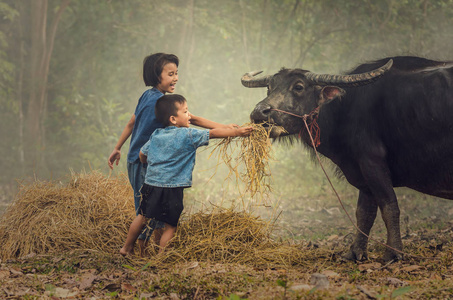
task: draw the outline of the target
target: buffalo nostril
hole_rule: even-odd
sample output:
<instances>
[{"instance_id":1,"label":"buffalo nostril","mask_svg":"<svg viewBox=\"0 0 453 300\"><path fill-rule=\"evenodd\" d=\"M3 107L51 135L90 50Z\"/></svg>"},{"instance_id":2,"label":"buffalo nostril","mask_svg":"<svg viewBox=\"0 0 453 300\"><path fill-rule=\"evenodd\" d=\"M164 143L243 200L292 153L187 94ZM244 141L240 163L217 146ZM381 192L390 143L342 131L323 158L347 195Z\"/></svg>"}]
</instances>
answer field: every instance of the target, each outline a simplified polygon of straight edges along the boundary
<instances>
[{"instance_id":1,"label":"buffalo nostril","mask_svg":"<svg viewBox=\"0 0 453 300\"><path fill-rule=\"evenodd\" d=\"M255 121L264 121L268 120L272 107L269 105L265 103L261 103L257 105L251 114L251 119Z\"/></svg>"},{"instance_id":2,"label":"buffalo nostril","mask_svg":"<svg viewBox=\"0 0 453 300\"><path fill-rule=\"evenodd\" d=\"M263 115L267 115L271 112L271 108L269 107L270 108L263 109L262 112Z\"/></svg>"}]
</instances>

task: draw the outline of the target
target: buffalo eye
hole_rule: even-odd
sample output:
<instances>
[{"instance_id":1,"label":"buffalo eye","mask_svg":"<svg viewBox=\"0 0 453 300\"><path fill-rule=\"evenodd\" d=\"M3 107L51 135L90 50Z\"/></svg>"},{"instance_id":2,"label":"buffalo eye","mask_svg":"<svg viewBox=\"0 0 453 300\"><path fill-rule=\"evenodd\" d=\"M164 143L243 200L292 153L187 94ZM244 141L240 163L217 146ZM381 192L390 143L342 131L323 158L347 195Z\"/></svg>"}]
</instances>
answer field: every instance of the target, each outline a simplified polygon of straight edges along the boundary
<instances>
[{"instance_id":1,"label":"buffalo eye","mask_svg":"<svg viewBox=\"0 0 453 300\"><path fill-rule=\"evenodd\" d=\"M304 90L304 85L302 83L298 83L294 85L293 90L297 92L300 92Z\"/></svg>"}]
</instances>

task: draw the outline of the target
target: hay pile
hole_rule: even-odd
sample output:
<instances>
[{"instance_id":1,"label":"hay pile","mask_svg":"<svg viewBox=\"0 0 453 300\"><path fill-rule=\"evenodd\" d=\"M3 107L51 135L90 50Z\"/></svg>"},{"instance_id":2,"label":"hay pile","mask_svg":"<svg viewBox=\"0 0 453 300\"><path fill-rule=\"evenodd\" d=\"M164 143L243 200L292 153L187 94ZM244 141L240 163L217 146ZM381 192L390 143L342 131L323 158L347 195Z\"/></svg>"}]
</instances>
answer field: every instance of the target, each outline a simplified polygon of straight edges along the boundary
<instances>
[{"instance_id":1,"label":"hay pile","mask_svg":"<svg viewBox=\"0 0 453 300\"><path fill-rule=\"evenodd\" d=\"M211 156L215 153L217 153L218 160L222 160L229 168L228 179L234 174L238 188L241 181L245 187L241 193L243 198L247 192L251 198L257 196L260 202L269 198L271 191L271 174L268 162L272 159L271 142L269 135L270 130L266 129L263 124L247 123L242 126L252 126L253 130L250 136L242 138L227 138L220 140L211 152Z\"/></svg>"},{"instance_id":2,"label":"hay pile","mask_svg":"<svg viewBox=\"0 0 453 300\"><path fill-rule=\"evenodd\" d=\"M119 250L123 245L134 214L132 192L126 177L108 178L97 171L87 174L72 174L68 184L64 185L58 182L38 182L22 187L15 201L10 206L0 220L0 259L18 258L33 253L39 254L54 253L59 255L76 250L90 251L99 254L120 257ZM150 246L151 257L146 258L153 265L164 265L190 261L206 261L218 263L240 263L254 266L303 265L307 263L307 248L300 245L292 245L275 242L271 238L272 225L249 213L214 207L211 212L202 211L189 215L183 215L175 237L164 254L155 256L157 250Z\"/></svg>"},{"instance_id":3,"label":"hay pile","mask_svg":"<svg viewBox=\"0 0 453 300\"><path fill-rule=\"evenodd\" d=\"M57 182L36 182L30 185L23 185L16 199L5 212L0 221L0 242L2 246L0 253L0 258L5 259L24 256L32 253L41 254L49 252L55 252L60 253L76 249L89 250L112 253L117 251L124 241L129 226L134 215L134 210L132 198L133 192L125 178L108 178L97 172L86 174L72 174L68 184L64 185Z\"/></svg>"},{"instance_id":4,"label":"hay pile","mask_svg":"<svg viewBox=\"0 0 453 300\"><path fill-rule=\"evenodd\" d=\"M161 260L165 262L205 261L227 263L237 263L255 266L296 265L306 265L306 256L304 252L308 249L299 245L275 242L271 238L272 224L247 212L235 212L231 209L215 208L211 213L202 212L196 213L190 216L180 224L176 235Z\"/></svg>"}]
</instances>

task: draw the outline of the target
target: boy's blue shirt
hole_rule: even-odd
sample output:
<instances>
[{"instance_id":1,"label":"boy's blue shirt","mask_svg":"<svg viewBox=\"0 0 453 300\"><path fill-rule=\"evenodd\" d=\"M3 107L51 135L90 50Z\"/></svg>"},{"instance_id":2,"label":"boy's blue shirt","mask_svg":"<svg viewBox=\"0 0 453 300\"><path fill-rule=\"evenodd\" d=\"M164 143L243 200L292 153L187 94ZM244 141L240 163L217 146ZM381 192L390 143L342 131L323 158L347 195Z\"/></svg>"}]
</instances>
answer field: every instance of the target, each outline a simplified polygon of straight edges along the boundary
<instances>
[{"instance_id":1,"label":"boy's blue shirt","mask_svg":"<svg viewBox=\"0 0 453 300\"><path fill-rule=\"evenodd\" d=\"M209 145L209 130L201 130L192 128L169 126L170 127L156 129L146 144L142 147L141 152L147 156L148 167L145 178L145 183L152 186L163 187L190 187L192 184L192 173L195 165L196 149L201 146Z\"/></svg>"},{"instance_id":2,"label":"boy's blue shirt","mask_svg":"<svg viewBox=\"0 0 453 300\"><path fill-rule=\"evenodd\" d=\"M163 128L162 124L156 120L155 113L155 105L158 99L164 95L164 94L154 87L145 91L139 99L135 112L135 123L133 128L127 160L130 163L135 163L139 162L139 153L140 149L149 139L152 133L158 128Z\"/></svg>"}]
</instances>

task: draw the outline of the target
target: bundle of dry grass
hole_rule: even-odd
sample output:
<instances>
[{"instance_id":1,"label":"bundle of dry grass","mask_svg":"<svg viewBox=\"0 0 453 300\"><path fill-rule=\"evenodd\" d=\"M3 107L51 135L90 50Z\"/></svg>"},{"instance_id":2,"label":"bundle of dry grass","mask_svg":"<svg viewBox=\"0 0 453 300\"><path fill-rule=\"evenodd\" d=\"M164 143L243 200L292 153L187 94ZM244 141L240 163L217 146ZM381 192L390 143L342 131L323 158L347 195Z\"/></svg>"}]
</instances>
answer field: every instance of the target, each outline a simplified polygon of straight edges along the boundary
<instances>
[{"instance_id":1,"label":"bundle of dry grass","mask_svg":"<svg viewBox=\"0 0 453 300\"><path fill-rule=\"evenodd\" d=\"M22 187L15 201L8 208L0 220L0 258L5 259L22 257L32 253L40 254L53 253L61 254L77 250L89 251L104 255L120 256L118 251L123 244L134 215L132 192L126 177L108 178L97 172L86 174L72 174L68 184L64 185L58 182L37 182ZM162 255L158 255L151 249L150 264L161 265L170 265L178 262L197 261L206 261L218 263L240 263L254 266L297 265L306 265L307 252L297 245L284 244L273 241L270 236L272 229L271 224L247 212L216 207L209 213L203 211L183 216L178 227L177 233L170 246Z\"/></svg>"},{"instance_id":2,"label":"bundle of dry grass","mask_svg":"<svg viewBox=\"0 0 453 300\"><path fill-rule=\"evenodd\" d=\"M196 213L183 220L178 228L176 236L171 242L170 246L162 256L155 257L150 263L155 265L193 261L204 261L220 263L237 263L260 267L288 266L297 265L301 266L307 264L307 253L310 249L295 244L277 242L271 239L272 224L244 211L236 212L230 209L220 208L215 208L211 213L201 212Z\"/></svg>"},{"instance_id":3,"label":"bundle of dry grass","mask_svg":"<svg viewBox=\"0 0 453 300\"><path fill-rule=\"evenodd\" d=\"M90 250L111 253L116 252L123 243L134 214L131 188L125 178L108 178L97 172L86 174L72 174L68 184L64 185L57 182L35 182L34 184L22 186L16 199L5 212L0 221L0 242L2 246L0 252L0 257L4 259L23 256L33 253L40 254L50 252L64 252L77 249Z\"/></svg>"},{"instance_id":4,"label":"bundle of dry grass","mask_svg":"<svg viewBox=\"0 0 453 300\"><path fill-rule=\"evenodd\" d=\"M243 182L245 189L242 195L249 193L251 198L258 194L261 200L268 198L271 188L270 182L271 178L271 174L269 166L269 162L272 158L271 147L271 141L269 135L270 130L266 129L262 124L248 123L242 126L252 126L253 130L250 136L243 138L226 138L221 140L214 148L211 153L211 156L218 151L218 158L222 160L228 166L229 170L228 178L234 174L236 178L236 183Z\"/></svg>"}]
</instances>

